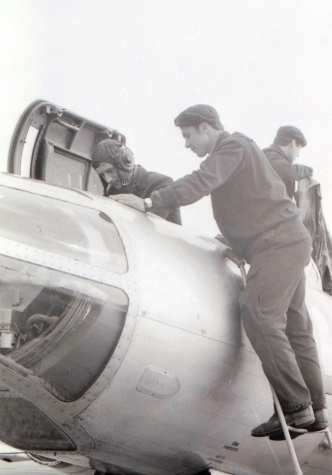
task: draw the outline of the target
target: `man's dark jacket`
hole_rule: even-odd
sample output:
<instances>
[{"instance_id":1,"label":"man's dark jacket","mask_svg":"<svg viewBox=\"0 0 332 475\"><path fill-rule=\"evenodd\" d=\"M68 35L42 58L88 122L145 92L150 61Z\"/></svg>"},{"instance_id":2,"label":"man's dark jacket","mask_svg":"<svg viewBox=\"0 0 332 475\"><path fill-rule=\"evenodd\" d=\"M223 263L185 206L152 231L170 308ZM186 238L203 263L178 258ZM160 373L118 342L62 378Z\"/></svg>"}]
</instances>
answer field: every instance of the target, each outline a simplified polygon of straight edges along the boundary
<instances>
[{"instance_id":1,"label":"man's dark jacket","mask_svg":"<svg viewBox=\"0 0 332 475\"><path fill-rule=\"evenodd\" d=\"M235 133L231 135L226 131L221 133L212 152L200 165L200 169L176 181L170 186L153 193L151 198L155 209L170 209L183 205L188 205L197 201L205 195L211 194L213 213L219 228L222 233L230 243L234 251L240 256L248 259L252 242L259 236L265 233L279 224L299 216L299 211L294 203L288 196L284 185L274 171L263 153L252 140L240 133Z\"/></svg>"},{"instance_id":2,"label":"man's dark jacket","mask_svg":"<svg viewBox=\"0 0 332 475\"><path fill-rule=\"evenodd\" d=\"M276 145L272 144L269 148L263 149L263 151L269 162L278 175L284 183L286 187L287 192L290 198L293 198L295 190L295 182L302 179L306 177L310 177L312 173L312 168L303 165L293 164L291 163L286 155L280 147Z\"/></svg>"},{"instance_id":3,"label":"man's dark jacket","mask_svg":"<svg viewBox=\"0 0 332 475\"><path fill-rule=\"evenodd\" d=\"M111 188L110 192L106 195L115 195L121 193L131 193L143 199L151 196L152 192L168 186L173 183L173 179L165 175L154 172L148 172L145 168L140 165L135 165L132 182L121 190L116 190L115 188ZM171 211L164 210L152 211L157 215L165 219L170 222L181 225L181 216L179 207L177 207Z\"/></svg>"}]
</instances>

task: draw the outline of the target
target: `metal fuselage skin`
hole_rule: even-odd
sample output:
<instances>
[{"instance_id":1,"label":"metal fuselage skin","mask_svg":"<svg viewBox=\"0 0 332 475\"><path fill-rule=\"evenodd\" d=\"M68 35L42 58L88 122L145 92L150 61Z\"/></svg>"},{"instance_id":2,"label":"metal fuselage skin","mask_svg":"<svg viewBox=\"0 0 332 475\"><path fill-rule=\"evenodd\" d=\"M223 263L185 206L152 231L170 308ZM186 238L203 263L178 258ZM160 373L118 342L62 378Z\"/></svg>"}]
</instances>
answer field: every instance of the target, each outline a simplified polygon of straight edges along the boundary
<instances>
[{"instance_id":1,"label":"metal fuselage skin","mask_svg":"<svg viewBox=\"0 0 332 475\"><path fill-rule=\"evenodd\" d=\"M9 152L8 171L27 178L0 173L0 271L0 439L26 452L56 460L106 473L159 475L196 474L208 468L236 475L277 475L292 472L292 464L285 444L251 437L251 429L271 416L273 410L272 397L259 360L242 330L238 305L242 285L239 270L221 254L225 247L215 239L196 236L150 213L144 214L102 196L103 188L98 176L91 166L92 150L101 139L114 138L125 144L126 139L121 133L43 100L31 104L22 115L15 130ZM323 293L317 269L312 263L307 269L307 303L314 325L327 393L332 394L331 346L332 342L331 297ZM315 434L296 439L296 452L310 469L310 475L328 474L332 464L331 452L317 450L323 435ZM329 411L332 402L328 395Z\"/></svg>"},{"instance_id":2,"label":"metal fuselage skin","mask_svg":"<svg viewBox=\"0 0 332 475\"><path fill-rule=\"evenodd\" d=\"M104 286L119 289L128 297L128 306L123 326L117 342L97 378L78 396L64 400L57 388L49 384L47 372L41 363L30 364L25 371L18 358L12 367L3 359L15 361L15 351L2 358L0 399L19 398L29 402L45 415L73 442L76 450L35 450L41 455L108 472L156 474L196 473L208 467L234 474L264 474L269 465L269 474L277 474L279 464L292 469L285 444L276 444L272 449L265 439L257 440L250 436L250 429L270 416L273 409L269 387L258 359L241 329L238 301L241 285L239 275L231 264L221 256L224 246L214 239L193 236L180 226L171 224L149 213L140 213L104 197L55 187L42 182L1 174L0 185L11 190L22 190L38 202L51 199L55 206L66 202L87 210L96 210L112 220L124 246L128 267L127 272L115 273L100 266L62 256L53 251L42 251L26 243L23 230L20 242L1 237L1 255L3 259L11 258L23 265L28 263L60 273L65 279L73 276L93 287ZM331 375L327 367L326 349L331 343L331 320L325 312L332 307L330 298L319 291L317 282L309 292L309 306L318 316L314 323L324 337L320 342L327 387L331 393ZM314 455L322 435L311 435L311 444L300 440L298 445L304 456L310 456L314 467L331 466L331 453L325 457ZM67 353L72 343L64 337L60 345L61 353ZM94 338L104 342L103 327L97 325ZM25 451L25 439L17 446ZM85 230L85 222L81 219L81 229ZM63 374L69 371L63 362Z\"/></svg>"}]
</instances>

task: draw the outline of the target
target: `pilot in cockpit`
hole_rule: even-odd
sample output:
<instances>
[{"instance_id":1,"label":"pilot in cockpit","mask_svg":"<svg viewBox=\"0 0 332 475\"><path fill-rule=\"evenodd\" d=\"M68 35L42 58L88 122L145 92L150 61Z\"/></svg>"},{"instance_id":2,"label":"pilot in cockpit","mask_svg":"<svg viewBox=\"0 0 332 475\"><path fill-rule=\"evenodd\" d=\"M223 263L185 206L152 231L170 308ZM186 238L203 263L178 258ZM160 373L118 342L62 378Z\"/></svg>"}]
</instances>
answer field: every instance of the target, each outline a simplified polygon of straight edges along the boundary
<instances>
[{"instance_id":1,"label":"pilot in cockpit","mask_svg":"<svg viewBox=\"0 0 332 475\"><path fill-rule=\"evenodd\" d=\"M105 139L98 144L93 151L92 156L92 165L99 175L104 186L104 195L108 196L120 194L133 194L143 199L147 198L155 191L170 185L174 181L169 176L154 172L148 172L144 167L135 164L135 158L131 150L118 140L112 139ZM153 212L170 222L177 224L181 224L181 217L179 207L170 212L165 210Z\"/></svg>"}]
</instances>

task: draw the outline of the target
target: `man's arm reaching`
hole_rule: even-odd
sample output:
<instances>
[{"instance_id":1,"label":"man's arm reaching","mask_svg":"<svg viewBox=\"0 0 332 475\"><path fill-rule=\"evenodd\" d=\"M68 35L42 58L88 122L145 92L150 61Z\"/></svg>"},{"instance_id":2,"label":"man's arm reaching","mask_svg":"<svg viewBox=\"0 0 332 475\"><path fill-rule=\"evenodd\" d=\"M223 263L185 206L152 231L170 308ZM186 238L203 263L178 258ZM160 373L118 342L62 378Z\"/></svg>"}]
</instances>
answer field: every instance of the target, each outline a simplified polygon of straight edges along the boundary
<instances>
[{"instance_id":1,"label":"man's arm reaching","mask_svg":"<svg viewBox=\"0 0 332 475\"><path fill-rule=\"evenodd\" d=\"M146 211L143 199L135 195L131 194L117 194L119 195L110 196L109 198L131 207L138 210L139 211L144 212Z\"/></svg>"},{"instance_id":2,"label":"man's arm reaching","mask_svg":"<svg viewBox=\"0 0 332 475\"><path fill-rule=\"evenodd\" d=\"M243 159L244 149L243 145L237 140L228 140L219 152L215 153L202 162L199 170L195 171L181 179L177 180L171 185L156 191L151 194L151 198L153 206L151 210L156 211L164 209L171 211L176 208L194 203L203 197L209 194L215 189L222 185L230 179L241 165ZM111 197L122 203L144 212L145 209L143 200L132 195L117 195Z\"/></svg>"}]
</instances>

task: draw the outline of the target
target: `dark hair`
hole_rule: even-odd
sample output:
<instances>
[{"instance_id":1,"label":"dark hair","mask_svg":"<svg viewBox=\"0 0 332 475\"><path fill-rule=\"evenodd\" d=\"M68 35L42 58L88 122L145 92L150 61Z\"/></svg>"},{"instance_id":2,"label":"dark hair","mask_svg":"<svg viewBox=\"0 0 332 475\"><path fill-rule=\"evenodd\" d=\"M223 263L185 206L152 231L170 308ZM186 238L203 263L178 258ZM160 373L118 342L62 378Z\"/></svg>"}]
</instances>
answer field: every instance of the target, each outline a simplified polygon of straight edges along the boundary
<instances>
[{"instance_id":1,"label":"dark hair","mask_svg":"<svg viewBox=\"0 0 332 475\"><path fill-rule=\"evenodd\" d=\"M224 126L219 122L220 123L211 123L207 121L203 121L198 124L199 125L194 125L195 130L197 131L199 130L199 126L201 125L201 123L206 123L212 127L212 128L216 130L220 130L222 131L224 130Z\"/></svg>"},{"instance_id":2,"label":"dark hair","mask_svg":"<svg viewBox=\"0 0 332 475\"><path fill-rule=\"evenodd\" d=\"M285 146L289 145L294 139L296 141L296 145L298 146L302 145L302 143L295 139L288 137L277 135L274 140L274 144L278 146Z\"/></svg>"},{"instance_id":3,"label":"dark hair","mask_svg":"<svg viewBox=\"0 0 332 475\"><path fill-rule=\"evenodd\" d=\"M275 145L283 146L287 146L288 145L294 140L296 141L297 146L303 146L303 147L307 145L307 142L302 132L296 127L287 125L288 126L282 126L278 129L274 142Z\"/></svg>"}]
</instances>

